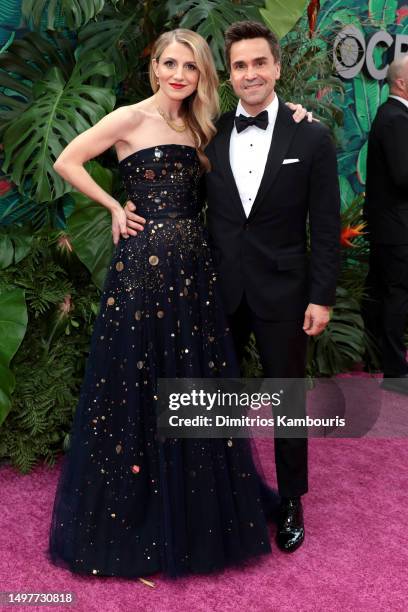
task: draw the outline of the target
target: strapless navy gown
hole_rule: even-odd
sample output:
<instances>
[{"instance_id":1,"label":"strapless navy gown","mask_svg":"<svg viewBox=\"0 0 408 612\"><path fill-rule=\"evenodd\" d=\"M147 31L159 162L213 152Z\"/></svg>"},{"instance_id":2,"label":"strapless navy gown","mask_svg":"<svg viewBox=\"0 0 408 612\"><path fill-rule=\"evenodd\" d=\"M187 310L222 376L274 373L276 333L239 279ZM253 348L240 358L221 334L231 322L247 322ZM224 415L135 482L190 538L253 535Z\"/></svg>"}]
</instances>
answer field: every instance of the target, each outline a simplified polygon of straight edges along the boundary
<instances>
[{"instance_id":1,"label":"strapless navy gown","mask_svg":"<svg viewBox=\"0 0 408 612\"><path fill-rule=\"evenodd\" d=\"M266 489L255 467L249 441L244 439L186 439L161 441L156 437L155 391L158 377L239 377L239 370L227 321L221 305L207 234L201 218L202 206L199 195L200 164L195 148L169 144L136 151L118 163L128 196L136 205L138 213L146 218L146 228L136 236L119 240L105 281L79 401L72 425L70 447L64 457L53 509L47 556L53 563L77 573L105 576L138 577L161 572L170 576L211 572L271 551L263 499Z\"/></svg>"}]
</instances>

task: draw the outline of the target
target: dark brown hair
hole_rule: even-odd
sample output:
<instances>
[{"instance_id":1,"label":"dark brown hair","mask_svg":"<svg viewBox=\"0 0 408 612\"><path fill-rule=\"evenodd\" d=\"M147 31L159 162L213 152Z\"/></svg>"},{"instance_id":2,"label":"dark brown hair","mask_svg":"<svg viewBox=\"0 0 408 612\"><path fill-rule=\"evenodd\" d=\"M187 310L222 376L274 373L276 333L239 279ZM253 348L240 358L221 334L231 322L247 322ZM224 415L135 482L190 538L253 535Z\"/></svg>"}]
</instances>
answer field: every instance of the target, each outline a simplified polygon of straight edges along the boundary
<instances>
[{"instance_id":1,"label":"dark brown hair","mask_svg":"<svg viewBox=\"0 0 408 612\"><path fill-rule=\"evenodd\" d=\"M225 33L225 53L227 68L230 68L230 52L232 44L245 39L262 38L266 39L270 47L275 62L280 62L281 56L281 52L278 38L269 28L260 22L252 21L240 21L231 24Z\"/></svg>"}]
</instances>

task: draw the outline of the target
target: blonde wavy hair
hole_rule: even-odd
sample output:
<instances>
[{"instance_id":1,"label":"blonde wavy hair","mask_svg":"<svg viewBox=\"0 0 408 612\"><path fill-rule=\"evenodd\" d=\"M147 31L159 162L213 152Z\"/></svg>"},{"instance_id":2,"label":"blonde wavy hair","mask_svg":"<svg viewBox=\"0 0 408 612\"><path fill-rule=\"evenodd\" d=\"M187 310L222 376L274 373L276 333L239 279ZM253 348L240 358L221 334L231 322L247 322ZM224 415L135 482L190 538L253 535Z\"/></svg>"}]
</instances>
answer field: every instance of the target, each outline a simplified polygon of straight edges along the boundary
<instances>
[{"instance_id":1,"label":"blonde wavy hair","mask_svg":"<svg viewBox=\"0 0 408 612\"><path fill-rule=\"evenodd\" d=\"M152 60L154 59L158 62L165 48L173 42L179 42L189 47L192 52L199 71L199 77L196 91L183 101L184 113L184 120L192 133L200 160L203 167L208 170L210 166L208 158L204 155L204 149L216 133L214 122L220 114L218 91L219 80L210 48L204 38L195 32L184 28L179 28L161 34L154 44L152 49L149 70L150 83L154 93L158 92L159 86L153 68Z\"/></svg>"}]
</instances>

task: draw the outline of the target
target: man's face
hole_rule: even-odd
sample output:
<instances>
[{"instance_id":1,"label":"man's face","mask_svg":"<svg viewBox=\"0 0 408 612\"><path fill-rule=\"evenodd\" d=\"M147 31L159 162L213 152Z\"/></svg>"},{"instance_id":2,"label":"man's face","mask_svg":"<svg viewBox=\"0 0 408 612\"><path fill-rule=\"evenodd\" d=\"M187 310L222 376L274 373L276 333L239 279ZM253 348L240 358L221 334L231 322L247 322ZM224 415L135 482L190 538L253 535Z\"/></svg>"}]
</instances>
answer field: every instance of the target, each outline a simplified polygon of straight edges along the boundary
<instances>
[{"instance_id":1,"label":"man's face","mask_svg":"<svg viewBox=\"0 0 408 612\"><path fill-rule=\"evenodd\" d=\"M262 38L255 38L253 39L246 39L233 43L230 50L230 77L233 88L236 94L244 103L245 107L257 107L266 106L273 100L275 83L280 78L280 64L275 61L268 43L266 39Z\"/></svg>"}]
</instances>

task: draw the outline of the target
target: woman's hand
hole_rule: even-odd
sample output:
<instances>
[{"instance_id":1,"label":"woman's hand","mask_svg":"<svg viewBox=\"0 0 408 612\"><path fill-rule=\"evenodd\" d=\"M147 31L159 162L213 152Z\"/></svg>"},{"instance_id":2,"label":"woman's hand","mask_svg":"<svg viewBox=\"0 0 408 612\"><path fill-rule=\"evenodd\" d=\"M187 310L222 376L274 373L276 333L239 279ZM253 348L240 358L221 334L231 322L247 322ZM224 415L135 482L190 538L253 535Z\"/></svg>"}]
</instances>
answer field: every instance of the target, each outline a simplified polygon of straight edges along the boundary
<instances>
[{"instance_id":1,"label":"woman's hand","mask_svg":"<svg viewBox=\"0 0 408 612\"><path fill-rule=\"evenodd\" d=\"M294 111L293 117L294 121L298 123L301 122L306 116L308 122L312 122L313 120L317 121L319 120L314 119L313 116L312 112L308 112L301 104L295 104L291 102L287 102L286 105L288 106L290 110Z\"/></svg>"},{"instance_id":2,"label":"woman's hand","mask_svg":"<svg viewBox=\"0 0 408 612\"><path fill-rule=\"evenodd\" d=\"M125 239L129 237L126 221L126 214L123 208L118 204L112 208L111 212L112 216L112 231L113 241L116 247L122 235Z\"/></svg>"}]
</instances>

